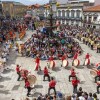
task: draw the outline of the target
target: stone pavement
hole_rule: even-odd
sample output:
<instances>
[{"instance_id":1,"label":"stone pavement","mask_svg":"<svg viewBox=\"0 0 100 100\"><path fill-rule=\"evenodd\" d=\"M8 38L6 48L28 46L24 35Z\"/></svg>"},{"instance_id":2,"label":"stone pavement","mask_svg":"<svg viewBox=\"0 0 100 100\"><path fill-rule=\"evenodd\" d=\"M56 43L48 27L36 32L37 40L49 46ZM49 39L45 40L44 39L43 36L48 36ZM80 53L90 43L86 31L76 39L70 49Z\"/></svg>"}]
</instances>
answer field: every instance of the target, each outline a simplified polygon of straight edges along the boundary
<instances>
[{"instance_id":1,"label":"stone pavement","mask_svg":"<svg viewBox=\"0 0 100 100\"><path fill-rule=\"evenodd\" d=\"M27 90L24 87L24 82L22 81L17 82L17 77L18 77L15 70L17 64L21 65L22 67L27 69L32 72L30 73L36 75L37 79L37 81L35 85L36 90L32 90L32 97L30 97L31 99L38 96L40 93L45 94L48 92L48 81L43 82L43 73L41 72L36 72L34 71L35 63L34 63L32 58L24 57L17 56L14 50L13 49L10 55L10 60L8 61L8 65L10 69L3 72L2 76L3 76L1 80L0 78L0 100L10 100L14 98L16 100L24 100L26 98L26 94ZM68 77L70 73L70 71L69 71L71 67L72 60L70 59L68 59L69 63L69 65L67 69L60 67L61 65L61 61L57 60L55 61L56 63L56 67L54 71L53 72L50 68L49 71L51 72L50 76L54 76L57 82L56 89L57 91L61 91L63 94L68 95L72 94L72 86L70 82L68 82ZM88 93L90 92L95 93L96 91L96 84L95 84L93 79L91 75L90 76L90 71L91 69L84 66L80 66L79 68L75 68L77 73L78 72L79 72L78 77L81 78L81 85L80 83L78 87L80 87L80 85L83 89L83 91L87 91ZM79 57L81 64L82 65L84 61L85 54L88 52L92 55L91 60L92 63L95 63L100 62L100 54L98 54L94 51L92 51L85 45L81 43L83 42L79 42L82 47L83 51L84 49L83 55L82 55ZM22 40L24 41L30 37L32 33L33 32L27 31L26 37ZM42 69L47 65L47 62L45 61L41 61L41 65ZM100 98L100 95L97 96Z\"/></svg>"}]
</instances>

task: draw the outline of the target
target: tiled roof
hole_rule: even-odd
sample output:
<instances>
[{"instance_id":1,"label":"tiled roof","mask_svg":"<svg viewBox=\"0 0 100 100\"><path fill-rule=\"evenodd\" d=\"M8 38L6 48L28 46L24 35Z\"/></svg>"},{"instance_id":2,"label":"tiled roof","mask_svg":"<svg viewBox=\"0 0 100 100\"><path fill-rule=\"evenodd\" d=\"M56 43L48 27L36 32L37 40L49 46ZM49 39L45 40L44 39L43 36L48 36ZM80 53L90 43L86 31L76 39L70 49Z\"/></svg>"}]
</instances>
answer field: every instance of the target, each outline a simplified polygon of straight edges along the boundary
<instances>
[{"instance_id":1,"label":"tiled roof","mask_svg":"<svg viewBox=\"0 0 100 100\"><path fill-rule=\"evenodd\" d=\"M96 6L95 6L84 9L84 11L89 12L100 12L100 5Z\"/></svg>"}]
</instances>

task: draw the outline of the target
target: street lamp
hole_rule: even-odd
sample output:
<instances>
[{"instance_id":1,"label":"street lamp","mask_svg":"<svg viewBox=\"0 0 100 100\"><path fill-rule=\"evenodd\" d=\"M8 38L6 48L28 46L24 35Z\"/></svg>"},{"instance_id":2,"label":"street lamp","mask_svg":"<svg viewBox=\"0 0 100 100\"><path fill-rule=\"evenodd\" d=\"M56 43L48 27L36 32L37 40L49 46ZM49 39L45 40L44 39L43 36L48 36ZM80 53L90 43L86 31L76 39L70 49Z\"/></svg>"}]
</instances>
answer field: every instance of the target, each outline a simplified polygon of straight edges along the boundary
<instances>
[{"instance_id":1,"label":"street lamp","mask_svg":"<svg viewBox=\"0 0 100 100\"><path fill-rule=\"evenodd\" d=\"M55 14L56 10L56 1L54 0L50 0L49 3L50 6L49 15L50 27L48 27L49 29L49 36L51 36L52 38L53 34L53 26L54 28L53 23L53 17L56 17L56 12Z\"/></svg>"}]
</instances>

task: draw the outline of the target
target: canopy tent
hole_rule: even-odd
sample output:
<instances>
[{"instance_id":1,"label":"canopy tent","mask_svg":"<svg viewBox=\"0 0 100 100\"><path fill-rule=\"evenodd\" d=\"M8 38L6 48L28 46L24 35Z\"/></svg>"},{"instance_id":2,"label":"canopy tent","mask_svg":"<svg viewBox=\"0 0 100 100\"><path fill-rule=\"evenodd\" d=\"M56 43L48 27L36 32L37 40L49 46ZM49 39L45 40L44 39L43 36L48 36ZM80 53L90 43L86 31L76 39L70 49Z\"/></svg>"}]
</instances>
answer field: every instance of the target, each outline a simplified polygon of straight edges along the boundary
<instances>
[{"instance_id":1,"label":"canopy tent","mask_svg":"<svg viewBox=\"0 0 100 100\"><path fill-rule=\"evenodd\" d=\"M27 14L23 17L27 18L31 18L32 16L28 14Z\"/></svg>"}]
</instances>

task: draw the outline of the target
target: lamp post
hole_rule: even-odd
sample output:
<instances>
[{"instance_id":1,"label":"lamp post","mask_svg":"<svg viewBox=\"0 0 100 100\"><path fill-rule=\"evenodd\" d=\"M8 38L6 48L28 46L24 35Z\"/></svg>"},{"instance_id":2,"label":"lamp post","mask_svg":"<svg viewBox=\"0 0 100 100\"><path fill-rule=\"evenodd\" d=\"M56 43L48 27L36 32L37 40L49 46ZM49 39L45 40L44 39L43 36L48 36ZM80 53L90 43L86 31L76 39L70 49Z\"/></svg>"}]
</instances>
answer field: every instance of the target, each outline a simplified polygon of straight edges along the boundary
<instances>
[{"instance_id":1,"label":"lamp post","mask_svg":"<svg viewBox=\"0 0 100 100\"><path fill-rule=\"evenodd\" d=\"M53 24L54 26L53 21L53 15L55 17L56 16L55 11L56 13L56 1L54 0L50 0L49 3L50 7L49 10L49 14L48 18L49 22L49 26L47 28L49 32L49 37L52 37L53 35L53 26L54 28Z\"/></svg>"}]
</instances>

